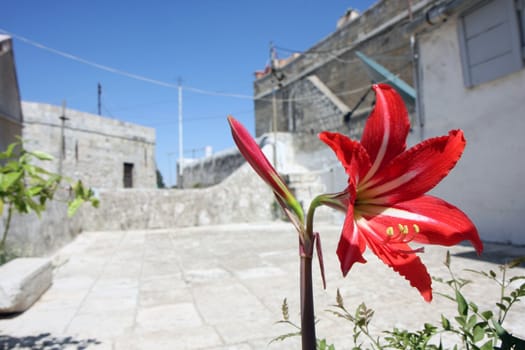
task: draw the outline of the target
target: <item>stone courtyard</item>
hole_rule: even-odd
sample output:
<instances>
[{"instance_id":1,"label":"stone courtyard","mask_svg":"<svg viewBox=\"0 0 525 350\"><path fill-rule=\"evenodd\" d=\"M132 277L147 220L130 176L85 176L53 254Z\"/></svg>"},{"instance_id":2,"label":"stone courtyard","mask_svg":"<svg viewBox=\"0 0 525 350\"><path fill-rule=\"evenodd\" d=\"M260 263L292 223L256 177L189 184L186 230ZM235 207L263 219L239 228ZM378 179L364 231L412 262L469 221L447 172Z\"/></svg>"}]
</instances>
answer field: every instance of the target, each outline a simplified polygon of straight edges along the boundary
<instances>
[{"instance_id":1,"label":"stone courtyard","mask_svg":"<svg viewBox=\"0 0 525 350\"><path fill-rule=\"evenodd\" d=\"M281 307L284 297L288 300L291 321L299 324L298 258L297 235L287 222L206 226L165 230L105 231L83 233L53 256L54 276L52 287L25 313L0 318L0 349L212 349L216 350L281 349L299 349L298 337L271 343L272 338L295 331L290 325L276 324L281 318ZM415 330L428 321L439 322L441 312L453 319L457 307L435 293L433 303L425 303L416 290L372 255L367 253L368 264L355 266L345 280L341 276L335 252L340 226L320 225L327 276L327 290L323 290L318 265L314 260L314 290L318 323L317 338L325 338L338 349L350 349L352 345L352 324L336 318L326 311L335 303L336 289L340 289L348 309L352 311L362 302L376 311L370 328L378 335L381 330L403 327ZM483 307L492 307L500 291L483 277L463 270L498 271L496 263L525 254L525 247L487 244L483 255L479 259L468 244L451 248L453 270L458 274L474 281L465 290L465 295ZM421 256L433 276L448 278L443 263L447 247L428 247ZM525 304L517 303L504 324L517 336L525 337ZM511 269L511 275L525 275L525 268ZM435 290L443 290L442 286L435 283Z\"/></svg>"}]
</instances>

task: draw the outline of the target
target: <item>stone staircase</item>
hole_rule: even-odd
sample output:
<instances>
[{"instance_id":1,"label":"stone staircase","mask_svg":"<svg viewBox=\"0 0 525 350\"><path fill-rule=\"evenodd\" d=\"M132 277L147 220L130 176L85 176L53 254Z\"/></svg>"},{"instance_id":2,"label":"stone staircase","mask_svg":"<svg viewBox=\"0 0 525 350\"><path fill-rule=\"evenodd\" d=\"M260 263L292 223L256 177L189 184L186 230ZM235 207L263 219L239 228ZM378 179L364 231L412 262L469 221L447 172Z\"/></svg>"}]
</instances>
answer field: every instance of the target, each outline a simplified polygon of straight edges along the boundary
<instances>
[{"instance_id":1,"label":"stone staircase","mask_svg":"<svg viewBox=\"0 0 525 350\"><path fill-rule=\"evenodd\" d=\"M325 185L321 182L320 177L318 172L306 171L294 172L286 175L288 182L290 188L303 207L306 216L306 213L312 200L319 195L328 192ZM342 222L342 214L332 209L325 207L319 207L315 213L315 222L322 223L330 223L337 224Z\"/></svg>"}]
</instances>

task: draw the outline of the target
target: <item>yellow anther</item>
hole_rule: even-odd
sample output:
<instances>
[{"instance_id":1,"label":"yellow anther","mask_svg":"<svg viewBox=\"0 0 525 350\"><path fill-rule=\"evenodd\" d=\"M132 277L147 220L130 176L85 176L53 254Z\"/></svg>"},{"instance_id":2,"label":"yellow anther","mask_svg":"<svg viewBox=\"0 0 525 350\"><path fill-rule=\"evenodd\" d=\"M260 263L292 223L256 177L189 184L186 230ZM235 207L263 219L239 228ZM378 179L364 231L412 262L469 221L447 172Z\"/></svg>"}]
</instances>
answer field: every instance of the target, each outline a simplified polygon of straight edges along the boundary
<instances>
[{"instance_id":1,"label":"yellow anther","mask_svg":"<svg viewBox=\"0 0 525 350\"><path fill-rule=\"evenodd\" d=\"M403 234L408 234L408 226L406 225L398 224L399 230L400 233Z\"/></svg>"},{"instance_id":2,"label":"yellow anther","mask_svg":"<svg viewBox=\"0 0 525 350\"><path fill-rule=\"evenodd\" d=\"M421 232L420 231L420 229L418 225L417 224L413 224L414 231L417 233Z\"/></svg>"},{"instance_id":3,"label":"yellow anther","mask_svg":"<svg viewBox=\"0 0 525 350\"><path fill-rule=\"evenodd\" d=\"M391 226L389 226L386 230L386 234L389 236L393 236L394 234L394 228Z\"/></svg>"}]
</instances>

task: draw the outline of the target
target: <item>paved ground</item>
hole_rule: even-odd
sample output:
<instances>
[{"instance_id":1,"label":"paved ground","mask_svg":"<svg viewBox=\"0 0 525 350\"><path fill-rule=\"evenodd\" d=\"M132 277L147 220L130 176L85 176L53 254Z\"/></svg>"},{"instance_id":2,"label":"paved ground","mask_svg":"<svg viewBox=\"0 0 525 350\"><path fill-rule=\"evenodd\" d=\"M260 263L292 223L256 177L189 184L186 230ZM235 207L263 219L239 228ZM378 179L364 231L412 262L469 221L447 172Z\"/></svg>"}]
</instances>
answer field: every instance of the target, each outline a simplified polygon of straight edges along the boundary
<instances>
[{"instance_id":1,"label":"paved ground","mask_svg":"<svg viewBox=\"0 0 525 350\"><path fill-rule=\"evenodd\" d=\"M273 337L295 331L291 326L274 323L281 318L280 308L283 299L288 298L291 319L298 322L298 255L296 235L288 224L272 224L220 226L154 231L95 232L82 234L71 244L60 251L54 259L57 264L53 285L32 308L22 314L0 320L0 348L67 349L213 349L217 350L280 349L299 349L298 338L269 344ZM314 267L318 336L336 344L338 350L351 348L351 325L333 317L326 311L335 301L336 289L340 288L348 308L353 310L363 301L376 311L371 326L373 331L402 326L414 329L426 321L439 320L440 312L454 316L455 306L436 294L432 304L425 303L419 295L407 282L370 255L368 264L355 266L346 279L341 278L334 252L339 227L320 227L323 241L328 287L326 291L322 289L317 267ZM486 271L490 269L498 271L495 263L512 256L525 255L525 248L488 244L482 260L475 257L470 246L454 246L452 262L457 272L475 282L464 293L482 305L492 305L500 291L477 274L461 271L466 268ZM432 275L444 277L448 276L443 264L446 247L428 247L422 257ZM525 337L525 303L520 303L508 318L506 326L517 335ZM512 273L525 275L525 269L515 269Z\"/></svg>"}]
</instances>

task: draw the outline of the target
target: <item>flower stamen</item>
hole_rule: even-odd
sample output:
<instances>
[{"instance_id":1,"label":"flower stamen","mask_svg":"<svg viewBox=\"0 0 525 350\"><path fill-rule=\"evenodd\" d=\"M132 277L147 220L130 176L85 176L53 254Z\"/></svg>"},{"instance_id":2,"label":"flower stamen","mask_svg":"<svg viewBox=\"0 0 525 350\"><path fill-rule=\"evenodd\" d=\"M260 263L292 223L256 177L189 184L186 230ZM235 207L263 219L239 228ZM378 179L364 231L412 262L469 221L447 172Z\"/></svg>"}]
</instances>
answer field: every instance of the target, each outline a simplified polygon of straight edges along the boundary
<instances>
[{"instance_id":1,"label":"flower stamen","mask_svg":"<svg viewBox=\"0 0 525 350\"><path fill-rule=\"evenodd\" d=\"M415 224L412 225L412 230L409 229L409 225L400 223L398 223L397 232L393 226L387 227L385 231L386 235L383 241L384 244L395 243L406 243L411 242L420 231L419 225Z\"/></svg>"}]
</instances>

